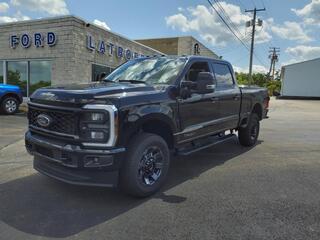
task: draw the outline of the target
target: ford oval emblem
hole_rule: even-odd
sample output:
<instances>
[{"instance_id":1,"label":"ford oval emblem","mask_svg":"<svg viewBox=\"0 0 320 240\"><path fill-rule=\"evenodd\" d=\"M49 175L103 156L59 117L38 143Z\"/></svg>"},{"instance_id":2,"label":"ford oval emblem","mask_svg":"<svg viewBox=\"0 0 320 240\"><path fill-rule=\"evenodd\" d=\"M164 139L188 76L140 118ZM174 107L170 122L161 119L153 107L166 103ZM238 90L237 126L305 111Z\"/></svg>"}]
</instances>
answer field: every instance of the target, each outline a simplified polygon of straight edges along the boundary
<instances>
[{"instance_id":1,"label":"ford oval emblem","mask_svg":"<svg viewBox=\"0 0 320 240\"><path fill-rule=\"evenodd\" d=\"M39 126L43 127L47 127L51 124L52 120L51 117L45 114L39 114L36 119L37 122Z\"/></svg>"}]
</instances>

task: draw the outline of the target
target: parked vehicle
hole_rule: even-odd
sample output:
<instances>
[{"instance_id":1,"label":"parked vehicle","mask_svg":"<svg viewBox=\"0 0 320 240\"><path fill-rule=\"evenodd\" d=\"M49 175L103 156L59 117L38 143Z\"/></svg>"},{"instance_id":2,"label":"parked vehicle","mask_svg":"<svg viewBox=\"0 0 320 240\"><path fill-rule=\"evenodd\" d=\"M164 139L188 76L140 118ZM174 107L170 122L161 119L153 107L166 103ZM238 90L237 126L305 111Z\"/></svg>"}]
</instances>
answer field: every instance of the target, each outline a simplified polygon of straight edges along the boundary
<instances>
[{"instance_id":1,"label":"parked vehicle","mask_svg":"<svg viewBox=\"0 0 320 240\"><path fill-rule=\"evenodd\" d=\"M19 106L23 101L23 99L21 91L19 87L17 86L10 85L4 84L0 84L0 110L2 113L9 114L13 114L17 112L19 108Z\"/></svg>"},{"instance_id":2,"label":"parked vehicle","mask_svg":"<svg viewBox=\"0 0 320 240\"><path fill-rule=\"evenodd\" d=\"M26 134L26 147L34 157L34 168L40 172L53 178L72 184L114 187L120 186L127 193L142 197L148 196L156 192L163 184L167 176L171 154L187 155L235 137L234 132L238 131L239 143L245 146L253 146L258 138L261 120L267 117L269 98L265 88L238 87L232 66L228 62L199 56L179 57L165 56L158 57L134 59L122 65L105 78L104 82L50 87L37 90L31 97L29 104L29 130Z\"/></svg>"}]
</instances>

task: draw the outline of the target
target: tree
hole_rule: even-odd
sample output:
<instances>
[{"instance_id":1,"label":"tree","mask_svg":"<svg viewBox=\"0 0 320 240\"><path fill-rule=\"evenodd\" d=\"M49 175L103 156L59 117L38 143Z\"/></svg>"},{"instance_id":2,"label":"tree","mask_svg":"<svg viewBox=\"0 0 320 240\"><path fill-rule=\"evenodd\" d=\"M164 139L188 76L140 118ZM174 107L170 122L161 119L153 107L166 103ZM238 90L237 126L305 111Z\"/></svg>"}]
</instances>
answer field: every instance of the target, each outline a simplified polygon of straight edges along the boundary
<instances>
[{"instance_id":1,"label":"tree","mask_svg":"<svg viewBox=\"0 0 320 240\"><path fill-rule=\"evenodd\" d=\"M252 85L257 85L255 86L263 87L267 88L270 96L275 95L280 92L281 86L281 81L277 80L269 80L267 76L267 75L260 73L254 73L252 76ZM237 81L239 85L248 85L249 83L249 74L241 72L240 73L236 72L235 74L236 74Z\"/></svg>"}]
</instances>

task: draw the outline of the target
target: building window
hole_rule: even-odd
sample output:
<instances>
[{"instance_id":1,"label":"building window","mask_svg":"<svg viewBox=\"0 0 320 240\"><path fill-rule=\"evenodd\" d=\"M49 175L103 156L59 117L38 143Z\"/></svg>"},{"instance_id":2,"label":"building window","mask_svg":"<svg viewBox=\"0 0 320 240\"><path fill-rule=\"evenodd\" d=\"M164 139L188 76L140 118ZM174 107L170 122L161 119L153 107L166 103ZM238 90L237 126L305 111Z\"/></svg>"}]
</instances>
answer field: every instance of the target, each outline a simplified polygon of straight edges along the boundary
<instances>
[{"instance_id":1,"label":"building window","mask_svg":"<svg viewBox=\"0 0 320 240\"><path fill-rule=\"evenodd\" d=\"M113 70L113 68L101 65L93 64L92 65L92 81L100 81L102 79L106 76L110 74Z\"/></svg>"},{"instance_id":2,"label":"building window","mask_svg":"<svg viewBox=\"0 0 320 240\"><path fill-rule=\"evenodd\" d=\"M42 61L38 60L40 61L30 61L29 66L30 71L29 86L29 96L37 89L43 87L50 86L51 84L51 61Z\"/></svg>"},{"instance_id":3,"label":"building window","mask_svg":"<svg viewBox=\"0 0 320 240\"><path fill-rule=\"evenodd\" d=\"M7 84L9 84L19 86L22 92L23 96L27 96L28 94L27 90L28 74L28 62L26 61L9 61L7 64Z\"/></svg>"},{"instance_id":4,"label":"building window","mask_svg":"<svg viewBox=\"0 0 320 240\"><path fill-rule=\"evenodd\" d=\"M3 61L0 61L0 84L3 83L4 83L4 79L3 68Z\"/></svg>"},{"instance_id":5,"label":"building window","mask_svg":"<svg viewBox=\"0 0 320 240\"><path fill-rule=\"evenodd\" d=\"M30 96L36 89L47 86L51 86L51 61L45 60L34 60L30 61L6 61L6 71L4 73L3 64L4 61L0 61L0 83L4 82L4 75L6 72L7 79L7 84L18 86L20 87L23 96L26 97Z\"/></svg>"}]
</instances>

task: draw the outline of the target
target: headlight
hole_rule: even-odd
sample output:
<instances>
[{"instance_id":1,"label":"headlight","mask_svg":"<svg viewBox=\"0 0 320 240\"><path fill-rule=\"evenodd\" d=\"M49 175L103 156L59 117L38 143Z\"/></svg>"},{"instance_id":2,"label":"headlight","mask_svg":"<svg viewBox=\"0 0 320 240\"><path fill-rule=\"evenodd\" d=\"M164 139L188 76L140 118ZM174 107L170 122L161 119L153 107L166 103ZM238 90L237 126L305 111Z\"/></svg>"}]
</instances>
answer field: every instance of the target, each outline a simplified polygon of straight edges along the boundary
<instances>
[{"instance_id":1,"label":"headlight","mask_svg":"<svg viewBox=\"0 0 320 240\"><path fill-rule=\"evenodd\" d=\"M99 143L108 141L110 128L109 115L107 112L97 112L85 111L81 114L80 127L80 136L83 141L94 142L99 142Z\"/></svg>"},{"instance_id":2,"label":"headlight","mask_svg":"<svg viewBox=\"0 0 320 240\"><path fill-rule=\"evenodd\" d=\"M83 114L82 121L89 122L99 122L101 123L108 119L108 117L105 113L97 112L88 112Z\"/></svg>"},{"instance_id":3,"label":"headlight","mask_svg":"<svg viewBox=\"0 0 320 240\"><path fill-rule=\"evenodd\" d=\"M91 139L98 140L102 140L106 137L105 136L104 132L98 131L91 131L90 134Z\"/></svg>"},{"instance_id":4,"label":"headlight","mask_svg":"<svg viewBox=\"0 0 320 240\"><path fill-rule=\"evenodd\" d=\"M102 113L92 113L91 116L91 120L94 121L103 121L104 119L104 114Z\"/></svg>"},{"instance_id":5,"label":"headlight","mask_svg":"<svg viewBox=\"0 0 320 240\"><path fill-rule=\"evenodd\" d=\"M80 140L84 146L89 147L111 147L115 146L117 140L118 134L118 112L117 108L113 105L97 104L88 104L82 107L81 118L79 124L80 136Z\"/></svg>"}]
</instances>

